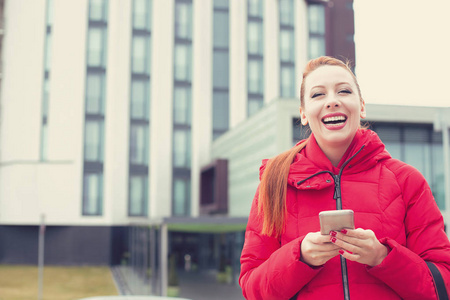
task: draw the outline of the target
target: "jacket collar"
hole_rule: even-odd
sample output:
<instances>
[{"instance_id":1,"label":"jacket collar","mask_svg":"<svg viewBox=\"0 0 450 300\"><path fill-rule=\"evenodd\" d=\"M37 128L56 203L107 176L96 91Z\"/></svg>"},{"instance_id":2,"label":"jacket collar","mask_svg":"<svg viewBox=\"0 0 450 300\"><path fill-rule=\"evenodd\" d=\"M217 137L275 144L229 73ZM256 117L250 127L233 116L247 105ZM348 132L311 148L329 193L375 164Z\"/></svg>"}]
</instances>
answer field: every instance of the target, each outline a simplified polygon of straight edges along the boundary
<instances>
[{"instance_id":1,"label":"jacket collar","mask_svg":"<svg viewBox=\"0 0 450 300\"><path fill-rule=\"evenodd\" d=\"M315 137L312 134L305 148L298 154L291 166L288 178L289 184L296 186L297 182L305 179L319 172L328 171L335 175L339 174L343 165L342 174L352 174L361 172L369 169L376 165L381 160L390 158L389 154L385 149L384 145L379 138L376 133L370 130L363 129L359 129L343 157L337 167L334 167L317 144ZM323 173L318 176L317 180L322 181L325 177L329 177L330 173ZM313 178L307 181L315 181Z\"/></svg>"}]
</instances>

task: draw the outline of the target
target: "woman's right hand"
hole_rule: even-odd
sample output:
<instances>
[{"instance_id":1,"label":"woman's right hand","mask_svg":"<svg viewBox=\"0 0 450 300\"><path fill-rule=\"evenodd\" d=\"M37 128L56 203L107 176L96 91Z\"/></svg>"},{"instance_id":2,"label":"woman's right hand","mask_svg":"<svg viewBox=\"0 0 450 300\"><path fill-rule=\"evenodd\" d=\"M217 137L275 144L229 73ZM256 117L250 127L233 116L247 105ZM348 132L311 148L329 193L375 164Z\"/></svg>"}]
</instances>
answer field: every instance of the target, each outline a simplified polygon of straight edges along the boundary
<instances>
[{"instance_id":1,"label":"woman's right hand","mask_svg":"<svg viewBox=\"0 0 450 300\"><path fill-rule=\"evenodd\" d=\"M339 247L332 243L329 235L323 235L319 232L311 232L306 235L301 244L301 251L300 260L305 263L311 266L320 266L326 263L327 261L336 256L339 255Z\"/></svg>"}]
</instances>

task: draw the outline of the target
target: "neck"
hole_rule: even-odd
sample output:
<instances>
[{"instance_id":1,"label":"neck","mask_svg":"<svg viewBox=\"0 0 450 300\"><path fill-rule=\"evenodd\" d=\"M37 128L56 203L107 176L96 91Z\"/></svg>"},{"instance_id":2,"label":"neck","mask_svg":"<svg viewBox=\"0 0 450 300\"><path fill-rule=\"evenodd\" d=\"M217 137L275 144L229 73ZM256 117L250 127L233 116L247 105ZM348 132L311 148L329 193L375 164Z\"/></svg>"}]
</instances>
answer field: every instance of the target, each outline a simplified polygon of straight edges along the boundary
<instances>
[{"instance_id":1,"label":"neck","mask_svg":"<svg viewBox=\"0 0 450 300\"><path fill-rule=\"evenodd\" d=\"M333 147L321 148L324 153L334 167L338 167L339 164L349 145L344 146L346 147L339 147L341 148Z\"/></svg>"},{"instance_id":2,"label":"neck","mask_svg":"<svg viewBox=\"0 0 450 300\"><path fill-rule=\"evenodd\" d=\"M322 141L317 140L317 143L325 155L330 161L331 163L334 167L338 167L339 164L342 158L350 145L352 140L347 141L349 142L342 143L342 142L334 144L325 143Z\"/></svg>"}]
</instances>

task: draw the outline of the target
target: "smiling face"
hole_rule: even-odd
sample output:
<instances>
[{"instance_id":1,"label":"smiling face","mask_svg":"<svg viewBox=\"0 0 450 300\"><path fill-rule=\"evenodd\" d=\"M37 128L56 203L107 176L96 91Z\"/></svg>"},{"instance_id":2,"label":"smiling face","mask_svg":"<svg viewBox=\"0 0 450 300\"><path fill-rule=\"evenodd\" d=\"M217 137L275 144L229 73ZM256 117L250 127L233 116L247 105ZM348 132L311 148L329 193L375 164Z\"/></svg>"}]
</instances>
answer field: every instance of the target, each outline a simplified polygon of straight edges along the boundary
<instances>
[{"instance_id":1,"label":"smiling face","mask_svg":"<svg viewBox=\"0 0 450 300\"><path fill-rule=\"evenodd\" d=\"M324 151L330 147L343 148L347 148L350 144L354 136L360 125L360 118L365 118L365 107L364 102L361 98L357 85L350 71L340 66L324 65L309 73L304 82L304 98L300 109L301 119L303 125L309 124L319 146Z\"/></svg>"}]
</instances>

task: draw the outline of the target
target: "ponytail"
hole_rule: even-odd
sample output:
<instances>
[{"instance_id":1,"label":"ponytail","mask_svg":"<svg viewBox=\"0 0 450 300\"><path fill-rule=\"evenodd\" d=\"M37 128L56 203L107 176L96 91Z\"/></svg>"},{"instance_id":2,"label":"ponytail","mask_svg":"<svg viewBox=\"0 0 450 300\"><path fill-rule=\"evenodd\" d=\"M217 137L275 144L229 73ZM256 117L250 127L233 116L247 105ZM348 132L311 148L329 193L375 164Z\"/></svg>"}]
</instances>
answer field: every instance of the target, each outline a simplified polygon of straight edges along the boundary
<instances>
[{"instance_id":1,"label":"ponytail","mask_svg":"<svg viewBox=\"0 0 450 300\"><path fill-rule=\"evenodd\" d=\"M263 216L263 223L262 234L279 237L282 233L284 229L286 215L287 213L286 201L287 187L287 182L290 166L299 152L304 148L308 141L308 139L289 150L282 153L268 161L266 168L263 173L259 189L258 214Z\"/></svg>"}]
</instances>

